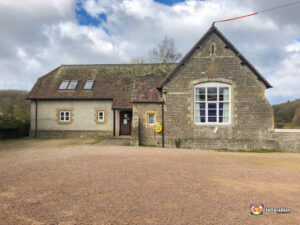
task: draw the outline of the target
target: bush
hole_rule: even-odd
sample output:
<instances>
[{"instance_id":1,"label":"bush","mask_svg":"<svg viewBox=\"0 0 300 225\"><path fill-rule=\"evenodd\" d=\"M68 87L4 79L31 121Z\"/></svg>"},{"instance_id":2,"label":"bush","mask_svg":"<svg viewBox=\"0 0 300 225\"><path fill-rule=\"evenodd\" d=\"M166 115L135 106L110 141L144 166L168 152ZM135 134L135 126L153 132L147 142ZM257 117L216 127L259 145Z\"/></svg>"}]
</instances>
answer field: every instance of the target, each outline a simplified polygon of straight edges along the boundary
<instances>
[{"instance_id":1,"label":"bush","mask_svg":"<svg viewBox=\"0 0 300 225\"><path fill-rule=\"evenodd\" d=\"M176 148L180 148L181 144L181 140L180 139L176 139L175 142Z\"/></svg>"}]
</instances>

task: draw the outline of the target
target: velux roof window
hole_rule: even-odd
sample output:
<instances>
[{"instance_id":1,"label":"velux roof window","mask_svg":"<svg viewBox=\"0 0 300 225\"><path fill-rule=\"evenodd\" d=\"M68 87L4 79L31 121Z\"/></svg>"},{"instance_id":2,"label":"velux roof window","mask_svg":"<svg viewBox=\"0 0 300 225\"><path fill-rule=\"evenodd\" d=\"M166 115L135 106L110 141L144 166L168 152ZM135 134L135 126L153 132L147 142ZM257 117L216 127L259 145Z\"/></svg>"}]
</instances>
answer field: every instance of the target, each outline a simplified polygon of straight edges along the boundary
<instances>
[{"instance_id":1,"label":"velux roof window","mask_svg":"<svg viewBox=\"0 0 300 225\"><path fill-rule=\"evenodd\" d=\"M70 90L74 90L76 87L78 82L77 80L73 80L69 81L70 80L66 80L62 81L62 82L59 88L61 90L66 90L66 89Z\"/></svg>"},{"instance_id":2,"label":"velux roof window","mask_svg":"<svg viewBox=\"0 0 300 225\"><path fill-rule=\"evenodd\" d=\"M93 86L94 81L92 80L87 80L84 87L84 90L91 90Z\"/></svg>"}]
</instances>

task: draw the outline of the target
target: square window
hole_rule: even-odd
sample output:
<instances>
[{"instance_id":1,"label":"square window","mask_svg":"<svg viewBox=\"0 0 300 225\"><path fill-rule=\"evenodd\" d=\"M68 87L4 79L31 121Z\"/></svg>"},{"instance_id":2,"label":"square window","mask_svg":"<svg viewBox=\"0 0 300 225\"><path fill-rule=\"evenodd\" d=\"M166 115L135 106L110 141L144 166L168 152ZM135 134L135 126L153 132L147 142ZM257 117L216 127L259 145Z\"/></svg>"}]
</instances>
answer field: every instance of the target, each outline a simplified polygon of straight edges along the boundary
<instances>
[{"instance_id":1,"label":"square window","mask_svg":"<svg viewBox=\"0 0 300 225\"><path fill-rule=\"evenodd\" d=\"M60 111L59 116L60 114L59 120L60 118L60 122L70 122L70 111Z\"/></svg>"},{"instance_id":2,"label":"square window","mask_svg":"<svg viewBox=\"0 0 300 225\"><path fill-rule=\"evenodd\" d=\"M155 114L151 113L149 113L148 116L148 125L154 125L155 123Z\"/></svg>"}]
</instances>

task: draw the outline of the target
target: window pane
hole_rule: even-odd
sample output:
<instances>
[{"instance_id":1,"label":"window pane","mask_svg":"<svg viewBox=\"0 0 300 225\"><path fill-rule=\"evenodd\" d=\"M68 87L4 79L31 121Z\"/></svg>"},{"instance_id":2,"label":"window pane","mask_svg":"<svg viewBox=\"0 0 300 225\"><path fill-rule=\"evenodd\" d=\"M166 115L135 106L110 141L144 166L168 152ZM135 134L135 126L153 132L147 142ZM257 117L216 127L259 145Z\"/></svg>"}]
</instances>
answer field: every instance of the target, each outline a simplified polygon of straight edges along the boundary
<instances>
[{"instance_id":1,"label":"window pane","mask_svg":"<svg viewBox=\"0 0 300 225\"><path fill-rule=\"evenodd\" d=\"M205 103L196 103L196 104L195 108L196 106L196 110L201 110L199 109L204 110L205 110Z\"/></svg>"},{"instance_id":2,"label":"window pane","mask_svg":"<svg viewBox=\"0 0 300 225\"><path fill-rule=\"evenodd\" d=\"M205 108L206 110L206 104L204 103L196 103L195 115L196 119L195 121L198 122L205 122L205 117L206 113Z\"/></svg>"},{"instance_id":3,"label":"window pane","mask_svg":"<svg viewBox=\"0 0 300 225\"><path fill-rule=\"evenodd\" d=\"M208 103L208 122L217 122L217 104L215 103Z\"/></svg>"},{"instance_id":4,"label":"window pane","mask_svg":"<svg viewBox=\"0 0 300 225\"><path fill-rule=\"evenodd\" d=\"M196 88L196 101L205 101L205 94L206 96L205 89L207 88Z\"/></svg>"},{"instance_id":5,"label":"window pane","mask_svg":"<svg viewBox=\"0 0 300 225\"><path fill-rule=\"evenodd\" d=\"M225 123L229 122L229 103L219 103L219 122L221 123Z\"/></svg>"},{"instance_id":6,"label":"window pane","mask_svg":"<svg viewBox=\"0 0 300 225\"><path fill-rule=\"evenodd\" d=\"M207 87L207 91L208 99L206 100L211 101L217 101L217 88L214 87L210 88L212 87L208 88Z\"/></svg>"},{"instance_id":7,"label":"window pane","mask_svg":"<svg viewBox=\"0 0 300 225\"><path fill-rule=\"evenodd\" d=\"M68 89L72 90L76 88L78 81L70 81L70 83L67 89Z\"/></svg>"},{"instance_id":8,"label":"window pane","mask_svg":"<svg viewBox=\"0 0 300 225\"><path fill-rule=\"evenodd\" d=\"M69 116L70 113L69 112L65 112L65 115L68 116Z\"/></svg>"},{"instance_id":9,"label":"window pane","mask_svg":"<svg viewBox=\"0 0 300 225\"><path fill-rule=\"evenodd\" d=\"M227 87L223 87L219 88L219 101L229 101L229 88Z\"/></svg>"},{"instance_id":10,"label":"window pane","mask_svg":"<svg viewBox=\"0 0 300 225\"><path fill-rule=\"evenodd\" d=\"M217 122L217 118L215 117L208 117L208 122Z\"/></svg>"},{"instance_id":11,"label":"window pane","mask_svg":"<svg viewBox=\"0 0 300 225\"><path fill-rule=\"evenodd\" d=\"M64 121L64 116L61 116L60 119L62 121Z\"/></svg>"},{"instance_id":12,"label":"window pane","mask_svg":"<svg viewBox=\"0 0 300 225\"><path fill-rule=\"evenodd\" d=\"M60 85L59 89L66 89L69 83L69 81L62 81L61 85Z\"/></svg>"},{"instance_id":13,"label":"window pane","mask_svg":"<svg viewBox=\"0 0 300 225\"><path fill-rule=\"evenodd\" d=\"M88 90L92 88L94 81L87 81L85 84L84 89Z\"/></svg>"},{"instance_id":14,"label":"window pane","mask_svg":"<svg viewBox=\"0 0 300 225\"><path fill-rule=\"evenodd\" d=\"M155 122L154 118L154 114L148 114L148 124L154 124Z\"/></svg>"},{"instance_id":15,"label":"window pane","mask_svg":"<svg viewBox=\"0 0 300 225\"><path fill-rule=\"evenodd\" d=\"M98 111L98 120L99 122L103 122L104 120L104 112L102 111Z\"/></svg>"},{"instance_id":16,"label":"window pane","mask_svg":"<svg viewBox=\"0 0 300 225\"><path fill-rule=\"evenodd\" d=\"M66 116L65 120L68 121L69 121L69 116Z\"/></svg>"}]
</instances>

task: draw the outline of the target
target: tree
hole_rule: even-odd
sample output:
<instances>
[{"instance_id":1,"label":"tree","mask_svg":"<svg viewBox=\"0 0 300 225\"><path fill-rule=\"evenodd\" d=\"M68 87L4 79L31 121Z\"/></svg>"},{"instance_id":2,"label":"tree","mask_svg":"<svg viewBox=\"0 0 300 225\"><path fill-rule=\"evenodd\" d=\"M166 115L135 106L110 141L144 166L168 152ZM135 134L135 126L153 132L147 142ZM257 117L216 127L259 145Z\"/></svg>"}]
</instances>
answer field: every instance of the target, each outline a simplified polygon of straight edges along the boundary
<instances>
[{"instance_id":1,"label":"tree","mask_svg":"<svg viewBox=\"0 0 300 225\"><path fill-rule=\"evenodd\" d=\"M166 36L161 43L160 43L155 47L149 51L149 61L153 63L176 63L181 57L181 55L177 50L173 39Z\"/></svg>"},{"instance_id":2,"label":"tree","mask_svg":"<svg viewBox=\"0 0 300 225\"><path fill-rule=\"evenodd\" d=\"M140 57L135 57L137 58L131 58L131 64L144 64L145 62L144 58Z\"/></svg>"}]
</instances>

